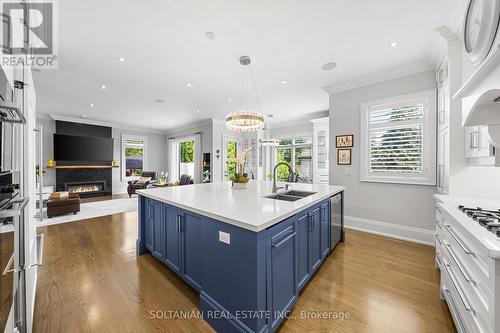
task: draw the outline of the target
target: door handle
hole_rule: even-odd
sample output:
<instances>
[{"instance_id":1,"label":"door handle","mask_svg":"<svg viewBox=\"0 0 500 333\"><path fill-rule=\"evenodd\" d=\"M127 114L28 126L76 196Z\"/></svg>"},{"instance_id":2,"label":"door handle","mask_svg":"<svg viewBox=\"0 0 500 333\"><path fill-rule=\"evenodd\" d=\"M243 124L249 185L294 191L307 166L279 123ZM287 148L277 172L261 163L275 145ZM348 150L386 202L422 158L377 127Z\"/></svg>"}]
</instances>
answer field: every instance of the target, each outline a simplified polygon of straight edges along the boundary
<instances>
[{"instance_id":1,"label":"door handle","mask_svg":"<svg viewBox=\"0 0 500 333\"><path fill-rule=\"evenodd\" d=\"M285 243L292 238L296 236L296 232L294 232L288 236L284 239L276 244L272 244L273 249L274 248L277 248L281 246Z\"/></svg>"}]
</instances>

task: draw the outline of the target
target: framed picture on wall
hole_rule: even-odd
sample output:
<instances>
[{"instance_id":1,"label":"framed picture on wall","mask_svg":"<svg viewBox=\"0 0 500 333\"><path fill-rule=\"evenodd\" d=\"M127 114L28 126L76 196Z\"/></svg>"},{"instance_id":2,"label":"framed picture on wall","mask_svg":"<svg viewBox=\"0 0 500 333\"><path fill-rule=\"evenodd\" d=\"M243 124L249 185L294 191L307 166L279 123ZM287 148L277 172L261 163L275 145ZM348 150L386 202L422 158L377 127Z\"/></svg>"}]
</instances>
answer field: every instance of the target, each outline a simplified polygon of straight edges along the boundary
<instances>
[{"instance_id":1,"label":"framed picture on wall","mask_svg":"<svg viewBox=\"0 0 500 333\"><path fill-rule=\"evenodd\" d=\"M336 136L336 148L348 148L353 147L353 135L343 135L339 136Z\"/></svg>"},{"instance_id":2,"label":"framed picture on wall","mask_svg":"<svg viewBox=\"0 0 500 333\"><path fill-rule=\"evenodd\" d=\"M337 152L337 164L340 165L351 165L351 149L338 149Z\"/></svg>"}]
</instances>

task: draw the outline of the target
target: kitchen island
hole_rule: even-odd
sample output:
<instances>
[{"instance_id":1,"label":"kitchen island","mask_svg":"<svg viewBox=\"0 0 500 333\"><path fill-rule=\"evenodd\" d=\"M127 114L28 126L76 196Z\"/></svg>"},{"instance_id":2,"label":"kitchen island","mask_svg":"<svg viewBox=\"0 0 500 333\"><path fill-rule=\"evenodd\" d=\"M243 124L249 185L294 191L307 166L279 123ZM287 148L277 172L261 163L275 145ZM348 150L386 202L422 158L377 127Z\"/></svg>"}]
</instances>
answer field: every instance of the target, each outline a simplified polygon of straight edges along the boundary
<instances>
[{"instance_id":1,"label":"kitchen island","mask_svg":"<svg viewBox=\"0 0 500 333\"><path fill-rule=\"evenodd\" d=\"M139 191L139 230L137 242L137 254L150 253L169 267L200 294L200 314L218 332L274 332L285 318L298 297L299 293L330 253L331 224L330 197L343 192L344 187L318 184L293 184L283 199L269 198L272 193L272 181L251 181L246 190L232 190L230 182L223 182L164 188L147 189Z\"/></svg>"}]
</instances>

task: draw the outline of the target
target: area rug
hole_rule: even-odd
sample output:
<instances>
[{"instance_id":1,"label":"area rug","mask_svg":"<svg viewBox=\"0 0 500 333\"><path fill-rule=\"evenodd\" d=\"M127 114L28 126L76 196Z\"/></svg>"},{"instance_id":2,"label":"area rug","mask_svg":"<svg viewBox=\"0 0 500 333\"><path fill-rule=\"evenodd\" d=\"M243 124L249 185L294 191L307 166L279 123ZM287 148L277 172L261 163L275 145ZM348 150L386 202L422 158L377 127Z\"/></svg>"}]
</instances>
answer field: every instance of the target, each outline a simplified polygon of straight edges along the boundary
<instances>
[{"instance_id":1,"label":"area rug","mask_svg":"<svg viewBox=\"0 0 500 333\"><path fill-rule=\"evenodd\" d=\"M132 211L136 211L138 208L138 198L127 198L125 199L118 199L85 203L81 204L80 212L74 215L70 214L49 218L47 216L46 210L44 207L44 217L41 222L39 218L36 226L45 226L50 225L70 222L110 215Z\"/></svg>"}]
</instances>

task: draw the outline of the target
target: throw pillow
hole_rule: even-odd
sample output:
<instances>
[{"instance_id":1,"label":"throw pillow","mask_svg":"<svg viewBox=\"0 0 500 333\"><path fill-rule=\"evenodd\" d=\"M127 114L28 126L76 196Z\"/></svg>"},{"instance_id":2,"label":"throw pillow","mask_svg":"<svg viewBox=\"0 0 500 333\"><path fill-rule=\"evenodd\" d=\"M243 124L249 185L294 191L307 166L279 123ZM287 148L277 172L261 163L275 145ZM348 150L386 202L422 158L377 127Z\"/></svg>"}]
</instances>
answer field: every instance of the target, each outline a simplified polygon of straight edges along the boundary
<instances>
[{"instance_id":1,"label":"throw pillow","mask_svg":"<svg viewBox=\"0 0 500 333\"><path fill-rule=\"evenodd\" d=\"M136 184L143 185L147 182L148 182L153 178L151 177L141 177L137 180Z\"/></svg>"}]
</instances>

